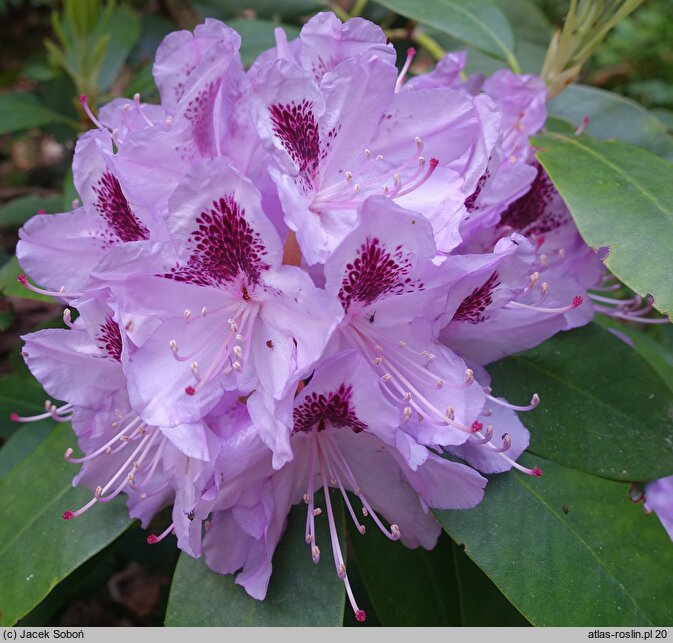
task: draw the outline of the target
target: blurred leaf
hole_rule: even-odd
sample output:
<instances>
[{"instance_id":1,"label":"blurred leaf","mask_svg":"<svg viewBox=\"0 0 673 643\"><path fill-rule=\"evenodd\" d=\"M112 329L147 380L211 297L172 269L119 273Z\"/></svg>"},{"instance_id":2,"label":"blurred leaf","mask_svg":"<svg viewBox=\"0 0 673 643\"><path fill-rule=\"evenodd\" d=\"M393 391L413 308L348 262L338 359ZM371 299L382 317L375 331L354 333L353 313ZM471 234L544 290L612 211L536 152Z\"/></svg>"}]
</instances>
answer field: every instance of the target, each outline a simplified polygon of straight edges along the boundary
<instances>
[{"instance_id":1,"label":"blurred leaf","mask_svg":"<svg viewBox=\"0 0 673 643\"><path fill-rule=\"evenodd\" d=\"M289 40L296 38L299 34L299 28L289 25L280 25L270 21L260 20L239 19L229 20L227 24L241 35L242 42L240 51L243 63L246 67L252 64L259 54L268 49L275 46L274 28L279 27L283 28Z\"/></svg>"},{"instance_id":2,"label":"blurred leaf","mask_svg":"<svg viewBox=\"0 0 673 643\"><path fill-rule=\"evenodd\" d=\"M30 61L25 64L22 69L22 73L29 78L36 81L41 82L52 80L62 72L58 69L48 64L45 59L42 57Z\"/></svg>"},{"instance_id":3,"label":"blurred leaf","mask_svg":"<svg viewBox=\"0 0 673 643\"><path fill-rule=\"evenodd\" d=\"M654 109L649 112L652 114L660 121L669 132L673 132L673 110L663 109Z\"/></svg>"},{"instance_id":4,"label":"blurred leaf","mask_svg":"<svg viewBox=\"0 0 673 643\"><path fill-rule=\"evenodd\" d=\"M515 35L517 46L523 40L529 43L541 46L546 50L553 32L553 26L537 2L533 0L497 0L498 5L505 15Z\"/></svg>"},{"instance_id":5,"label":"blurred leaf","mask_svg":"<svg viewBox=\"0 0 673 643\"><path fill-rule=\"evenodd\" d=\"M506 17L493 0L436 0L432 2L418 2L414 0L376 0L380 4L401 15L444 32L500 60L504 60L513 66L517 66L514 54L514 36Z\"/></svg>"},{"instance_id":6,"label":"blurred leaf","mask_svg":"<svg viewBox=\"0 0 673 643\"><path fill-rule=\"evenodd\" d=\"M141 65L147 63L151 64L158 48L165 36L175 30L175 24L160 15L156 13L143 13L140 19L140 37L129 58L128 63L134 66Z\"/></svg>"},{"instance_id":7,"label":"blurred leaf","mask_svg":"<svg viewBox=\"0 0 673 643\"><path fill-rule=\"evenodd\" d=\"M532 42L521 41L517 41L517 45L515 50L517 58L521 66L523 73L539 75L541 71L547 48Z\"/></svg>"},{"instance_id":8,"label":"blurred leaf","mask_svg":"<svg viewBox=\"0 0 673 643\"><path fill-rule=\"evenodd\" d=\"M63 195L61 199L61 204L60 208L61 212L67 212L73 210L73 201L80 198L74 184L72 168L72 163L68 163L65 175L63 181Z\"/></svg>"},{"instance_id":9,"label":"blurred leaf","mask_svg":"<svg viewBox=\"0 0 673 643\"><path fill-rule=\"evenodd\" d=\"M356 530L351 521L347 521L350 542L354 555L354 566L349 559L349 571L355 566L359 571L377 615L383 626L520 626L529 624L503 595L488 577L443 533L433 550L409 549L398 542L391 542L374 526L363 536ZM359 604L361 598L356 594Z\"/></svg>"},{"instance_id":10,"label":"blurred leaf","mask_svg":"<svg viewBox=\"0 0 673 643\"><path fill-rule=\"evenodd\" d=\"M382 624L370 600L366 590L359 565L355 561L350 559L354 556L349 544L348 551L348 576L352 591L357 600L358 607L364 611L367 619L363 622L359 622L356 618L349 601L345 601L343 624L344 627L380 627Z\"/></svg>"},{"instance_id":11,"label":"blurred leaf","mask_svg":"<svg viewBox=\"0 0 673 643\"><path fill-rule=\"evenodd\" d=\"M103 615L98 609L79 615L77 626L93 626L118 625L138 617L143 625L161 626L167 598L164 582L172 577L179 552L174 538L167 538L149 548L146 541L147 532L136 522L112 543L83 564L55 587L43 601L17 623L17 627L48 627L54 625L56 615L57 622L64 623L57 614L64 607L69 611L77 601L84 601L87 608L91 605L91 597L97 595L96 605L102 601ZM154 613L147 613L157 592L161 597ZM149 573L155 584L148 587L143 581L144 573ZM156 519L157 525L170 514L170 509L161 512ZM108 601L109 589L113 589L112 606ZM153 531L154 523L148 528ZM129 580L129 572L134 575Z\"/></svg>"},{"instance_id":12,"label":"blurred leaf","mask_svg":"<svg viewBox=\"0 0 673 643\"><path fill-rule=\"evenodd\" d=\"M368 595L383 626L461 626L459 591L454 570L454 564L450 541L444 536L432 551L427 551L422 548L409 549L400 543L390 541L372 524L364 536L359 533L350 520L348 520L349 539L355 554L355 561L363 579Z\"/></svg>"},{"instance_id":13,"label":"blurred leaf","mask_svg":"<svg viewBox=\"0 0 673 643\"><path fill-rule=\"evenodd\" d=\"M26 614L44 598L56 584L122 533L131 522L124 504L118 499L102 507L95 507L77 519L65 522L62 518L63 511L84 504L91 496L91 491L83 488L73 489L70 483L78 468L63 460L63 452L76 440L69 425L62 424L56 426L49 438L0 480L0 496L3 500L0 516L0 605L2 609L0 624L9 626Z\"/></svg>"},{"instance_id":14,"label":"blurred leaf","mask_svg":"<svg viewBox=\"0 0 673 643\"><path fill-rule=\"evenodd\" d=\"M531 625L524 617L508 600L488 576L466 555L461 546L451 541L452 550L454 561L454 571L459 588L462 625L466 627L521 627Z\"/></svg>"},{"instance_id":15,"label":"blurred leaf","mask_svg":"<svg viewBox=\"0 0 673 643\"><path fill-rule=\"evenodd\" d=\"M4 331L8 329L12 324L15 318L15 313L10 303L5 299L0 298L0 331Z\"/></svg>"},{"instance_id":16,"label":"blurred leaf","mask_svg":"<svg viewBox=\"0 0 673 643\"><path fill-rule=\"evenodd\" d=\"M65 116L67 121L54 123L44 127L46 131L53 134L60 142L70 145L76 134L73 130L79 131L80 125L80 115L75 107L75 103L79 104L77 89L69 75L61 74L48 81L40 83L36 92L41 103L50 109Z\"/></svg>"},{"instance_id":17,"label":"blurred leaf","mask_svg":"<svg viewBox=\"0 0 673 643\"><path fill-rule=\"evenodd\" d=\"M27 93L0 94L0 134L14 132L44 125L68 121L67 117L46 107L39 102L35 95Z\"/></svg>"},{"instance_id":18,"label":"blurred leaf","mask_svg":"<svg viewBox=\"0 0 673 643\"><path fill-rule=\"evenodd\" d=\"M43 302L23 302L22 308L29 308L39 310L41 319L43 314L53 311L54 316L40 323L36 326L30 329L32 332L47 328L66 328L62 315L62 306L50 300ZM26 380L38 387L40 386L37 382L26 364L19 348L19 343L17 342L16 349L9 353L8 360L14 375ZM40 401L42 405L46 398L46 393L43 392ZM73 318L76 319L76 308L73 311Z\"/></svg>"},{"instance_id":19,"label":"blurred leaf","mask_svg":"<svg viewBox=\"0 0 673 643\"><path fill-rule=\"evenodd\" d=\"M584 240L594 248L606 246L611 250L604 263L628 287L642 295L651 293L655 300L654 304L660 312L673 314L673 288L671 252L673 245L673 165L643 149L621 142L597 142L585 136L581 137L550 133L533 137L533 144L539 148L537 157L545 168L568 206Z\"/></svg>"},{"instance_id":20,"label":"blurred leaf","mask_svg":"<svg viewBox=\"0 0 673 643\"><path fill-rule=\"evenodd\" d=\"M559 117L549 116L545 123L545 131L550 132L554 132L562 134L572 135L575 133L576 129L570 122Z\"/></svg>"},{"instance_id":21,"label":"blurred leaf","mask_svg":"<svg viewBox=\"0 0 673 643\"><path fill-rule=\"evenodd\" d=\"M336 574L331 551L326 511L316 522L316 539L321 549L321 560L316 566L312 563L309 546L305 542L306 509L303 503L290 511L287 528L273 556L273 570L267 595L264 602L251 598L240 585L235 585L233 575L221 575L210 570L203 560L197 560L181 553L173 580L166 615L166 626L338 626L342 623L344 608L344 586ZM344 520L340 497L332 492L332 502L342 547L344 543Z\"/></svg>"},{"instance_id":22,"label":"blurred leaf","mask_svg":"<svg viewBox=\"0 0 673 643\"><path fill-rule=\"evenodd\" d=\"M116 7L111 14L109 22L104 28L104 32L100 32L101 26L97 34L99 38L108 34L110 38L98 76L98 83L100 91L106 91L118 77L120 71L140 37L140 19L135 13L125 7Z\"/></svg>"},{"instance_id":23,"label":"blurred leaf","mask_svg":"<svg viewBox=\"0 0 673 643\"><path fill-rule=\"evenodd\" d=\"M668 134L665 128L657 118L634 101L614 93L597 88L579 85L572 85L552 100L548 105L550 114L562 117L579 127L586 116L590 119L586 129L587 133L600 140L617 139L642 147L673 162L673 139Z\"/></svg>"},{"instance_id":24,"label":"blurred leaf","mask_svg":"<svg viewBox=\"0 0 673 643\"><path fill-rule=\"evenodd\" d=\"M602 327L616 331L620 335L625 336L628 341L648 362L668 387L673 391L673 350L635 327L623 324L612 318L602 315L597 315L594 320Z\"/></svg>"},{"instance_id":25,"label":"blurred leaf","mask_svg":"<svg viewBox=\"0 0 673 643\"><path fill-rule=\"evenodd\" d=\"M16 432L22 425L10 420L11 413L15 412L22 416L31 416L43 413L45 409L44 403L47 397L40 384L31 377L22 377L13 375L0 376L0 437L7 438ZM29 426L46 427L54 427L54 421L50 419L34 423Z\"/></svg>"},{"instance_id":26,"label":"blurred leaf","mask_svg":"<svg viewBox=\"0 0 673 643\"><path fill-rule=\"evenodd\" d=\"M19 265L17 258L14 256L0 268L0 294L7 296L44 301L53 302L53 298L29 290L20 284L17 280L18 275L22 274L23 272Z\"/></svg>"},{"instance_id":27,"label":"blurred leaf","mask_svg":"<svg viewBox=\"0 0 673 643\"><path fill-rule=\"evenodd\" d=\"M673 354L659 343L653 340L647 335L632 328L627 327L621 330L634 342L636 349L650 364L657 372L664 382L673 390Z\"/></svg>"},{"instance_id":28,"label":"blurred leaf","mask_svg":"<svg viewBox=\"0 0 673 643\"><path fill-rule=\"evenodd\" d=\"M531 430L531 451L561 464L609 478L620 480L650 480L673 474L673 394L646 360L605 329L592 324L581 328L558 334L530 351L518 354L489 366L495 392L510 400L518 400L525 391L540 393L541 403L536 409L522 416L523 423Z\"/></svg>"},{"instance_id":29,"label":"blurred leaf","mask_svg":"<svg viewBox=\"0 0 673 643\"><path fill-rule=\"evenodd\" d=\"M326 0L285 0L281 3L276 0L227 0L196 0L193 4L197 11L204 17L212 17L225 20L235 17L240 17L245 12L251 12L253 16L264 19L286 18L312 14L326 7Z\"/></svg>"},{"instance_id":30,"label":"blurred leaf","mask_svg":"<svg viewBox=\"0 0 673 643\"><path fill-rule=\"evenodd\" d=\"M629 501L629 485L593 476L525 455L520 460L524 466L541 465L545 472L543 478L532 478L516 472L491 477L483 503L468 511L435 511L436 515L445 529L457 542L464 543L466 553L493 581L522 614L536 626L609 627L667 625L673 620L673 603L670 599L670 578L667 571L673 567L673 550L670 539L654 514L646 514L642 507Z\"/></svg>"},{"instance_id":31,"label":"blurred leaf","mask_svg":"<svg viewBox=\"0 0 673 643\"><path fill-rule=\"evenodd\" d=\"M141 95L143 102L160 102L158 90L156 86L152 72L152 63L149 62L137 71L128 85L125 90L126 95L133 96L136 92Z\"/></svg>"},{"instance_id":32,"label":"blurred leaf","mask_svg":"<svg viewBox=\"0 0 673 643\"><path fill-rule=\"evenodd\" d=\"M48 213L56 213L61 211L61 197L57 196L49 196L29 195L12 200L8 205L0 207L0 227L18 227L22 225L30 218L38 213L38 210L43 209Z\"/></svg>"},{"instance_id":33,"label":"blurred leaf","mask_svg":"<svg viewBox=\"0 0 673 643\"><path fill-rule=\"evenodd\" d=\"M20 430L16 431L0 449L0 479L16 465L26 458L40 444L48 438L56 425L53 420L38 423L19 425Z\"/></svg>"}]
</instances>

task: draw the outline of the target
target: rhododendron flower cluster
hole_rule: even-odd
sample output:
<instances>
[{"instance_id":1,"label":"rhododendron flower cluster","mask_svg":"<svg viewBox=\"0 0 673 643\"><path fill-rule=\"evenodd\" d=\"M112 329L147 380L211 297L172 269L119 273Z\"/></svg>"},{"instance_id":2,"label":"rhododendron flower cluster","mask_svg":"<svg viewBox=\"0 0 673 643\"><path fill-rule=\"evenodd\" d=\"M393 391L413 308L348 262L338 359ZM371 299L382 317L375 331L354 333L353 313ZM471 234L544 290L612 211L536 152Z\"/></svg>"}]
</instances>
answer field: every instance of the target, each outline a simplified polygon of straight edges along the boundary
<instances>
[{"instance_id":1,"label":"rhododendron flower cluster","mask_svg":"<svg viewBox=\"0 0 673 643\"><path fill-rule=\"evenodd\" d=\"M481 501L489 474L515 469L536 477L543 472L516 463L530 437L515 412L533 409L540 399L504 401L491 386L484 364L536 345L556 333L588 322L595 312L587 288L604 287L601 258L583 242L563 202L535 157L529 139L545 124L545 84L538 78L501 70L489 78L463 78L464 55L448 54L431 73L406 78L413 50L398 73L395 50L378 27L357 17L344 23L326 12L311 19L292 43L279 30L276 46L244 71L237 33L218 20L168 35L158 50L154 69L161 105L119 98L94 115L81 99L94 127L77 142L72 174L82 203L71 213L35 216L22 229L17 250L25 286L63 301L66 329L42 330L25 336L24 360L49 394L65 404L48 404L47 415L70 421L79 441L64 457L82 465L73 483L91 488L91 500L62 514L69 520L124 493L131 514L146 526L163 507L172 506L172 523L150 543L175 533L178 547L222 573L231 573L253 598L265 598L275 552L292 505L306 503L306 553L317 563L328 547L358 621L366 619L351 590L328 489L336 489L360 534L375 528L406 546L433 548L441 530L430 509L469 509ZM316 540L316 521L327 521L331 542ZM600 305L627 316L623 305L606 297Z\"/></svg>"}]
</instances>

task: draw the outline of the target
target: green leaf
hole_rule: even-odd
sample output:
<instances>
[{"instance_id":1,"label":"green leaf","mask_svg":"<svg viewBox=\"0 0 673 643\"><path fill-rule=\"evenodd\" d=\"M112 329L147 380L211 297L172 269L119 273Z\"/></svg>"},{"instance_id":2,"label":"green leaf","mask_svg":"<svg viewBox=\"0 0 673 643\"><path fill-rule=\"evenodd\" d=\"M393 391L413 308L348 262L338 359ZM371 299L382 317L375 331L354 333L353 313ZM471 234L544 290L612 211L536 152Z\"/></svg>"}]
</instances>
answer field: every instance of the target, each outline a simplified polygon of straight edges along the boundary
<instances>
[{"instance_id":1,"label":"green leaf","mask_svg":"<svg viewBox=\"0 0 673 643\"><path fill-rule=\"evenodd\" d=\"M16 431L0 449L0 479L15 466L23 460L40 444L49 437L55 427L55 423L52 419L50 422L44 422L28 425L23 425L20 430Z\"/></svg>"},{"instance_id":2,"label":"green leaf","mask_svg":"<svg viewBox=\"0 0 673 643\"><path fill-rule=\"evenodd\" d=\"M514 68L518 67L514 53L514 37L510 26L504 14L493 0L435 0L431 2L419 2L415 0L377 0L378 3L401 15L444 32L479 49L485 53L507 62Z\"/></svg>"},{"instance_id":3,"label":"green leaf","mask_svg":"<svg viewBox=\"0 0 673 643\"><path fill-rule=\"evenodd\" d=\"M250 597L241 586L234 584L234 576L217 574L209 569L202 560L196 560L185 554L181 554L172 582L165 622L167 626L338 626L342 623L344 608L344 586L337 576L332 559L326 511L316 521L316 541L321 550L321 560L316 566L312 562L309 548L305 541L306 508L303 503L290 511L287 529L273 556L273 572L265 601L259 601ZM343 551L345 527L340 497L334 491L331 495L337 527ZM320 507L320 500L323 496L317 496L316 501Z\"/></svg>"},{"instance_id":4,"label":"green leaf","mask_svg":"<svg viewBox=\"0 0 673 643\"><path fill-rule=\"evenodd\" d=\"M66 117L42 105L34 95L29 93L14 93L12 94L0 95L0 134L4 134L55 123L68 121Z\"/></svg>"},{"instance_id":5,"label":"green leaf","mask_svg":"<svg viewBox=\"0 0 673 643\"><path fill-rule=\"evenodd\" d=\"M78 468L62 459L65 449L74 443L75 438L69 425L58 425L46 441L0 480L0 496L3 500L0 516L0 610L0 625L10 626L26 614L44 598L56 584L122 533L131 522L124 504L118 499L102 507L96 507L77 519L65 522L62 518L63 511L84 504L91 496L91 491L83 488L73 489L70 483Z\"/></svg>"},{"instance_id":6,"label":"green leaf","mask_svg":"<svg viewBox=\"0 0 673 643\"><path fill-rule=\"evenodd\" d=\"M349 539L355 555L355 560L377 615L384 626L461 626L459 590L456 580L451 543L445 538L431 551L418 548L413 550L407 548L399 542L391 542L373 524L363 536L353 526L352 521L348 521Z\"/></svg>"},{"instance_id":7,"label":"green leaf","mask_svg":"<svg viewBox=\"0 0 673 643\"><path fill-rule=\"evenodd\" d=\"M15 199L8 204L0 208L0 227L18 227L24 224L28 219L37 214L40 209L44 210L48 213L55 213L61 211L61 197L57 196L49 196L29 195Z\"/></svg>"},{"instance_id":8,"label":"green leaf","mask_svg":"<svg viewBox=\"0 0 673 643\"><path fill-rule=\"evenodd\" d=\"M99 89L103 91L107 90L117 78L121 69L138 40L140 36L140 18L132 11L122 7L116 7L112 13L109 21L105 28L104 34L99 33L99 38L106 34L110 37L98 76Z\"/></svg>"},{"instance_id":9,"label":"green leaf","mask_svg":"<svg viewBox=\"0 0 673 643\"><path fill-rule=\"evenodd\" d=\"M578 128L586 116L590 119L586 130L588 134L600 140L617 139L642 147L673 162L673 139L658 118L634 101L615 93L592 87L580 85L572 85L552 100L548 105L550 114L567 119Z\"/></svg>"},{"instance_id":10,"label":"green leaf","mask_svg":"<svg viewBox=\"0 0 673 643\"><path fill-rule=\"evenodd\" d=\"M641 295L653 294L655 307L662 313L673 312L673 288L671 250L673 246L673 165L643 149L621 142L598 142L587 137L549 133L534 137L533 142L539 149L537 155L569 208L583 238L592 247L608 246L610 251L605 261L606 265L622 282Z\"/></svg>"},{"instance_id":11,"label":"green leaf","mask_svg":"<svg viewBox=\"0 0 673 643\"><path fill-rule=\"evenodd\" d=\"M671 624L673 617L673 603L670 599L670 570L673 566L673 550L670 539L654 514L646 514L641 506L629 502L629 485L593 476L525 455L519 460L526 466L541 465L545 472L543 478L531 478L517 472L491 477L483 503L468 511L435 511L443 527L457 542L464 543L466 553L493 581L522 614L536 626L646 626Z\"/></svg>"},{"instance_id":12,"label":"green leaf","mask_svg":"<svg viewBox=\"0 0 673 643\"><path fill-rule=\"evenodd\" d=\"M55 302L52 298L32 291L26 288L17 281L17 276L23 273L16 256L12 256L0 269L0 294L10 297L16 297L26 299L31 299L49 302Z\"/></svg>"},{"instance_id":13,"label":"green leaf","mask_svg":"<svg viewBox=\"0 0 673 643\"><path fill-rule=\"evenodd\" d=\"M673 474L673 394L646 360L622 341L606 330L592 324L581 328L558 334L534 349L511 357L489 366L495 393L511 400L520 400L523 391L538 392L541 399L540 405L532 411L521 416L531 433L530 451L561 464L609 478L620 480L650 480Z\"/></svg>"},{"instance_id":14,"label":"green leaf","mask_svg":"<svg viewBox=\"0 0 673 643\"><path fill-rule=\"evenodd\" d=\"M278 24L270 21L253 19L235 19L227 22L228 26L236 30L241 36L242 42L240 51L243 63L246 67L252 64L259 54L268 49L275 46L274 28L279 27L283 28L289 40L296 38L299 34L299 29L293 26Z\"/></svg>"}]
</instances>

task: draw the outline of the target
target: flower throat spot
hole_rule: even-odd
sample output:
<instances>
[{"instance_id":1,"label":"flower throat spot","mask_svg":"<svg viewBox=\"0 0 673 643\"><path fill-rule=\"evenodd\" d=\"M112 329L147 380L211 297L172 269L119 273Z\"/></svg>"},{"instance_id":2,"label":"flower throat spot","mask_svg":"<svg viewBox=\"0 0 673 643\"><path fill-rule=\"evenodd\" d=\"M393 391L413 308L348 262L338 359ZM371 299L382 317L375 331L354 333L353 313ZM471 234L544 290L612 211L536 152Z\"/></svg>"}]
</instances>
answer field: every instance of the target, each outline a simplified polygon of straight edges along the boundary
<instances>
[{"instance_id":1,"label":"flower throat spot","mask_svg":"<svg viewBox=\"0 0 673 643\"><path fill-rule=\"evenodd\" d=\"M338 296L346 312L354 301L367 305L371 304L381 296L388 293L397 294L423 289L423 284L414 281L408 274L412 266L410 259L404 255L402 246L398 245L392 253L376 238L367 238L360 248L356 259L346 265L346 270Z\"/></svg>"}]
</instances>

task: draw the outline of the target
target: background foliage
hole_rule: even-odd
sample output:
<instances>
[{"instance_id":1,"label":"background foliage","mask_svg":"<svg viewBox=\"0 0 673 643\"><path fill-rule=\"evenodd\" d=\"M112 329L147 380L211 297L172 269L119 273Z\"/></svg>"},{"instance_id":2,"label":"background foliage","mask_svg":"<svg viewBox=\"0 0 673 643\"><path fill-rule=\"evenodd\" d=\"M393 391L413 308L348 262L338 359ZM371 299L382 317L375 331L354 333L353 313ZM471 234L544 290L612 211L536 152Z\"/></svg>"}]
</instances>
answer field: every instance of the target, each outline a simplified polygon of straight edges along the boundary
<instances>
[{"instance_id":1,"label":"background foliage","mask_svg":"<svg viewBox=\"0 0 673 643\"><path fill-rule=\"evenodd\" d=\"M383 26L402 54L412 44L420 50L411 72L424 71L443 50L469 49L469 72L489 73L506 64L522 72L539 73L550 36L568 8L563 0L387 0L326 2L322 0L175 0L57 3L52 0L0 0L0 294L0 562L0 624L42 625L355 625L328 556L315 568L305 552L301 519L294 512L276 555L268 601L257 603L231 581L177 551L170 538L149 548L137 523L130 521L120 499L67 524L59 518L64 508L77 505L80 492L69 485L75 471L60 456L74 440L70 427L46 421L22 427L8 420L12 410L26 416L42 411L44 396L19 357L20 335L37 328L61 325L59 306L15 283L19 268L13 255L17 229L41 208L49 213L69 210L76 197L69 168L76 136L88 127L76 97L85 92L94 104L140 92L146 102L158 98L150 73L153 54L164 35L177 28L190 28L207 16L223 19L242 33L245 64L273 43L273 28L281 24L293 38L307 17L329 7L344 17L359 13ZM617 323L599 318L588 327L557 336L536 349L492 365L494 384L509 400L526 399L535 388L544 402L524 418L533 438L523 462L545 468L541 481L514 473L491 477L484 502L472 511L436 513L445 533L435 551L407 550L372 531L364 539L340 522L351 579L368 615L367 625L670 625L673 620L670 573L673 568L673 546L658 521L638 503L643 482L673 474L673 330L669 325L644 329L618 324L631 347L610 331ZM612 247L607 265L627 286L643 295L653 293L660 312L673 311L673 282L670 278L673 224L673 0L651 0L617 26L584 69L581 79L551 102L549 131L539 137L540 158L566 201L589 245ZM588 116L587 137L567 136ZM160 530L171 520L163 514L150 529Z\"/></svg>"}]
</instances>

